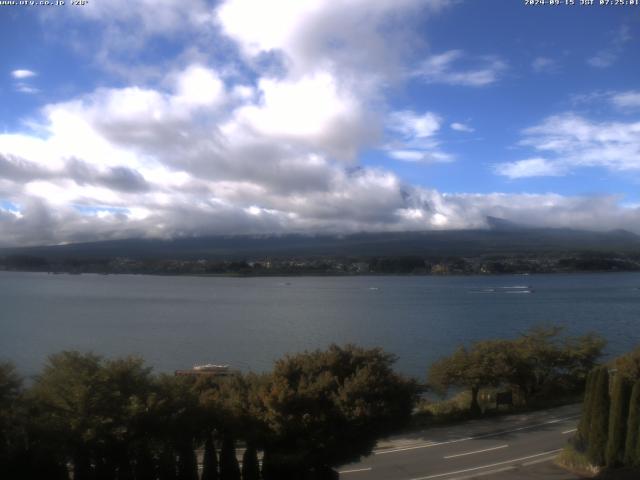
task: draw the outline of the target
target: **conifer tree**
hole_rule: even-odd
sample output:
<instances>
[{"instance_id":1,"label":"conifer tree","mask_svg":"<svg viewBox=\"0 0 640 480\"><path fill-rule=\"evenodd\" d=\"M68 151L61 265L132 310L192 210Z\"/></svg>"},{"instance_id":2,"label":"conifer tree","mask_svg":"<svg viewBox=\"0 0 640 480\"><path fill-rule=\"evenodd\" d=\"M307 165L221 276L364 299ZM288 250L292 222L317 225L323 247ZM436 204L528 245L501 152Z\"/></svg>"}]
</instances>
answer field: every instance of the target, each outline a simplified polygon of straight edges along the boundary
<instances>
[{"instance_id":1,"label":"conifer tree","mask_svg":"<svg viewBox=\"0 0 640 480\"><path fill-rule=\"evenodd\" d=\"M158 475L159 480L177 480L176 471L176 461L175 454L172 448L166 447L162 453L159 460L159 464Z\"/></svg>"},{"instance_id":2,"label":"conifer tree","mask_svg":"<svg viewBox=\"0 0 640 480\"><path fill-rule=\"evenodd\" d=\"M136 454L134 471L136 480L155 480L156 477L153 459L147 445L142 445L138 450Z\"/></svg>"},{"instance_id":3,"label":"conifer tree","mask_svg":"<svg viewBox=\"0 0 640 480\"><path fill-rule=\"evenodd\" d=\"M261 471L263 480L277 480L277 476L274 470L273 462L272 461L272 457L268 450L263 450L262 466Z\"/></svg>"},{"instance_id":4,"label":"conifer tree","mask_svg":"<svg viewBox=\"0 0 640 480\"><path fill-rule=\"evenodd\" d=\"M202 480L219 480L218 469L218 462L217 455L214 442L212 437L209 434L205 442L203 464Z\"/></svg>"},{"instance_id":5,"label":"conifer tree","mask_svg":"<svg viewBox=\"0 0 640 480\"><path fill-rule=\"evenodd\" d=\"M590 421L592 417L592 392L595 378L597 375L598 369L594 369L589 372L586 380L585 391L581 417L579 422L575 439L576 447L581 451L585 449L587 444L590 427Z\"/></svg>"},{"instance_id":6,"label":"conifer tree","mask_svg":"<svg viewBox=\"0 0 640 480\"><path fill-rule=\"evenodd\" d=\"M241 475L239 465L237 460L234 440L229 434L225 434L223 440L220 458L220 480L241 480Z\"/></svg>"},{"instance_id":7,"label":"conifer tree","mask_svg":"<svg viewBox=\"0 0 640 480\"><path fill-rule=\"evenodd\" d=\"M613 382L609 419L608 439L606 453L606 465L610 467L616 467L622 464L624 456L630 394L629 382L623 375L616 375Z\"/></svg>"},{"instance_id":8,"label":"conifer tree","mask_svg":"<svg viewBox=\"0 0 640 480\"><path fill-rule=\"evenodd\" d=\"M242 473L242 480L259 480L260 474L256 448L251 444L249 444L246 449L243 456Z\"/></svg>"},{"instance_id":9,"label":"conifer tree","mask_svg":"<svg viewBox=\"0 0 640 480\"><path fill-rule=\"evenodd\" d=\"M607 445L607 441L609 418L609 376L607 367L600 367L594 382L593 394L591 410L592 416L588 441L587 455L590 461L594 464L600 466L605 464L605 454Z\"/></svg>"},{"instance_id":10,"label":"conifer tree","mask_svg":"<svg viewBox=\"0 0 640 480\"><path fill-rule=\"evenodd\" d=\"M626 466L640 465L639 458L636 457L636 449L640 449L640 381L637 381L634 385L630 396L629 413L627 421L627 432L623 462Z\"/></svg>"},{"instance_id":11,"label":"conifer tree","mask_svg":"<svg viewBox=\"0 0 640 480\"><path fill-rule=\"evenodd\" d=\"M190 442L186 442L180 449L177 468L177 476L178 480L198 480L198 474L197 459L193 448Z\"/></svg>"}]
</instances>

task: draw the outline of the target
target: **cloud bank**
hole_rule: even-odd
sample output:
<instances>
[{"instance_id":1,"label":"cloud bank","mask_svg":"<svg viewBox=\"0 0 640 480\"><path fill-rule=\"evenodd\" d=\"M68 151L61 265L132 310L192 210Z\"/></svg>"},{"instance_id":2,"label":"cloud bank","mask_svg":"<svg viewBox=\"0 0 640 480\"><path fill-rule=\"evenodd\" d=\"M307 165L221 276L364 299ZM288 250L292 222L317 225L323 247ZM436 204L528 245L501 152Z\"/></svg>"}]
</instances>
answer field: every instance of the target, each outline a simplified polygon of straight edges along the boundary
<instances>
[{"instance_id":1,"label":"cloud bank","mask_svg":"<svg viewBox=\"0 0 640 480\"><path fill-rule=\"evenodd\" d=\"M166 237L225 234L348 232L483 228L488 215L540 225L609 228L627 224L639 215L636 210L619 207L617 197L578 198L549 194L447 194L403 181L391 170L363 165L362 152L374 150L403 162L450 163L457 159L442 142L443 124L459 135L475 131L461 122L448 123L436 111L393 110L385 100L386 91L410 80L472 88L486 87L499 81L508 65L496 56L470 57L459 49L412 59L406 44L420 43L415 19L432 16L451 3L443 0L396 0L280 1L227 0L214 7L197 0L186 10L180 1L126 2L113 0L80 8L85 21L99 23L102 49L97 55L112 72L126 47L136 51L159 37L174 38L192 30L199 45L211 38L220 39L230 53L226 62L211 62L206 55L188 50L167 68L114 87L104 86L66 100L45 104L24 130L0 134L0 245L27 245L135 237ZM599 164L623 170L638 168L638 124L595 124L574 114L556 116L523 132L522 144L540 153L536 157L496 166L497 173L513 178L535 175L560 175L574 167ZM623 107L633 106L636 98L629 92L616 100ZM11 74L16 81L34 77L33 71L17 70ZM160 16L147 15L150 5Z\"/></svg>"}]
</instances>

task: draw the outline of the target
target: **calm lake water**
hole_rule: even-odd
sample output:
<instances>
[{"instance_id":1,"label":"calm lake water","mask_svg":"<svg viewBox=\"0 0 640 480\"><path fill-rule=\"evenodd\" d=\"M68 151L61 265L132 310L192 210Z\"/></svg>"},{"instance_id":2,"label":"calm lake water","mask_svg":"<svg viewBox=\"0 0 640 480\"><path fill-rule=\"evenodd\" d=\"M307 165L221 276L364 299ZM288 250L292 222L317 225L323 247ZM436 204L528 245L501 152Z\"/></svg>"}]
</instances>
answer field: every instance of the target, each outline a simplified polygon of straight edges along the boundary
<instances>
[{"instance_id":1,"label":"calm lake water","mask_svg":"<svg viewBox=\"0 0 640 480\"><path fill-rule=\"evenodd\" d=\"M0 358L15 362L24 375L36 374L49 354L65 349L89 350L106 355L140 354L158 371L171 371L201 363L226 363L243 370L268 371L274 360L286 353L350 342L365 346L381 346L399 357L397 369L422 379L430 362L451 352L458 344L478 339L515 336L531 326L545 322L564 325L570 334L598 331L608 339L608 354L617 354L640 344L640 273L562 275L449 277L231 278L173 277L123 275L56 275L29 273L0 272Z\"/></svg>"}]
</instances>

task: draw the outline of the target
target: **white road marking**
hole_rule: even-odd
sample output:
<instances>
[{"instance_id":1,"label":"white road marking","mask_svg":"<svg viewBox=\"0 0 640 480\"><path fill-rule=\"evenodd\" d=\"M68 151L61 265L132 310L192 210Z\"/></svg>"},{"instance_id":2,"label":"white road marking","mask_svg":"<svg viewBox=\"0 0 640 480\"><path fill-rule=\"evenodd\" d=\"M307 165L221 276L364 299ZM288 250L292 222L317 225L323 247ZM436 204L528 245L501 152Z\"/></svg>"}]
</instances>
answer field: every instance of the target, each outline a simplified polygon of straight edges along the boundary
<instances>
[{"instance_id":1,"label":"white road marking","mask_svg":"<svg viewBox=\"0 0 640 480\"><path fill-rule=\"evenodd\" d=\"M368 467L366 468L356 469L339 471L338 473L341 474L345 474L361 472L370 471L372 470L372 467Z\"/></svg>"},{"instance_id":2,"label":"white road marking","mask_svg":"<svg viewBox=\"0 0 640 480\"><path fill-rule=\"evenodd\" d=\"M562 432L563 435L566 434L572 433L577 431L577 428L572 429L568 430Z\"/></svg>"},{"instance_id":3,"label":"white road marking","mask_svg":"<svg viewBox=\"0 0 640 480\"><path fill-rule=\"evenodd\" d=\"M500 446L485 449L474 451L457 454L442 457L445 459L450 459L469 455L486 452L492 451L500 449L506 448L510 445L505 444Z\"/></svg>"},{"instance_id":4,"label":"white road marking","mask_svg":"<svg viewBox=\"0 0 640 480\"><path fill-rule=\"evenodd\" d=\"M454 477L448 480L467 480L474 479L488 475L492 475L508 471L514 470L517 468L514 466L510 466L508 467L504 467L499 469L491 470L486 472L476 473L470 475L459 477Z\"/></svg>"},{"instance_id":5,"label":"white road marking","mask_svg":"<svg viewBox=\"0 0 640 480\"><path fill-rule=\"evenodd\" d=\"M556 458L556 454L552 456L535 460L523 463L522 465L525 466L529 466L533 465L550 461L555 459Z\"/></svg>"},{"instance_id":6,"label":"white road marking","mask_svg":"<svg viewBox=\"0 0 640 480\"><path fill-rule=\"evenodd\" d=\"M497 436L539 427L541 426L563 422L569 420L575 419L580 417L580 415L576 415L574 416L551 420L538 424L520 427L518 428L470 437L466 437L448 441L438 442L431 442L419 445L408 447L403 447L380 451L375 451L373 455L380 455L405 451L432 447L457 443L472 440Z\"/></svg>"},{"instance_id":7,"label":"white road marking","mask_svg":"<svg viewBox=\"0 0 640 480\"><path fill-rule=\"evenodd\" d=\"M516 462L518 462L546 455L554 454L559 452L563 449L556 449L558 450L548 451L532 455L504 461L486 465L450 472L414 478L410 480L426 480L448 476L453 475L475 471Z\"/></svg>"}]
</instances>

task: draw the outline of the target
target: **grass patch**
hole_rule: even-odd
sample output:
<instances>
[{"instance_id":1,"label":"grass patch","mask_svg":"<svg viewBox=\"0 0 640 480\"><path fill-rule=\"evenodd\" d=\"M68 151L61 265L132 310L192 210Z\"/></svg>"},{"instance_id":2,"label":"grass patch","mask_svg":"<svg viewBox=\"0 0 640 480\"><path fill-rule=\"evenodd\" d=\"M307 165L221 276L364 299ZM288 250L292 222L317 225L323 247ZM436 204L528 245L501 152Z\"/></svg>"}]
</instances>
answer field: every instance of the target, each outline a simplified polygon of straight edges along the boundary
<instances>
[{"instance_id":1,"label":"grass patch","mask_svg":"<svg viewBox=\"0 0 640 480\"><path fill-rule=\"evenodd\" d=\"M585 453L578 451L573 445L567 445L556 459L556 464L567 470L587 478L594 478L601 473L601 468L591 464Z\"/></svg>"}]
</instances>

